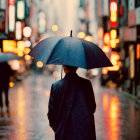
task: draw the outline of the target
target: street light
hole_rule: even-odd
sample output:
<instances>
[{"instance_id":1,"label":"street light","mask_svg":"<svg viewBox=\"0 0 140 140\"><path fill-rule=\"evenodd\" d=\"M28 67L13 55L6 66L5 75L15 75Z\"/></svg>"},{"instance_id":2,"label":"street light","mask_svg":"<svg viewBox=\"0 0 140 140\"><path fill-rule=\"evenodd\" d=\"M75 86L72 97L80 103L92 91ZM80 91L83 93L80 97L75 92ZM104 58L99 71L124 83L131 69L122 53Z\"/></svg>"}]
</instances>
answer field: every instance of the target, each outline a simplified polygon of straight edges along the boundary
<instances>
[{"instance_id":1,"label":"street light","mask_svg":"<svg viewBox=\"0 0 140 140\"><path fill-rule=\"evenodd\" d=\"M78 38L83 39L85 37L85 33L83 32L79 32L77 36Z\"/></svg>"},{"instance_id":2,"label":"street light","mask_svg":"<svg viewBox=\"0 0 140 140\"><path fill-rule=\"evenodd\" d=\"M58 32L58 26L56 25L52 25L52 31L56 32L57 30Z\"/></svg>"}]
</instances>

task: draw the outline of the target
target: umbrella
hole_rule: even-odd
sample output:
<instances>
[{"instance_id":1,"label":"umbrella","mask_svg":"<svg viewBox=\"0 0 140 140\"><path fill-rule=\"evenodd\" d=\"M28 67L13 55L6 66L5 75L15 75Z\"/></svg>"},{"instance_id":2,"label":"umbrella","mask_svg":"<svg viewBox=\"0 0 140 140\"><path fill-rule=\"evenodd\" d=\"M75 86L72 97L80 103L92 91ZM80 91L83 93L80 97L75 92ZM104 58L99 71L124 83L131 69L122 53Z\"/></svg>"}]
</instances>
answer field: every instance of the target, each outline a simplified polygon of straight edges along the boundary
<instances>
[{"instance_id":1,"label":"umbrella","mask_svg":"<svg viewBox=\"0 0 140 140\"><path fill-rule=\"evenodd\" d=\"M18 59L20 59L20 57L15 54L11 53L0 53L0 62L7 62L11 60Z\"/></svg>"},{"instance_id":2,"label":"umbrella","mask_svg":"<svg viewBox=\"0 0 140 140\"><path fill-rule=\"evenodd\" d=\"M41 61L46 64L65 65L71 66L84 68L87 69L98 68L112 66L111 62L110 61L104 53L96 44L92 43L91 42L76 38L71 36L67 37L53 37L47 38L41 41L33 48L29 54L30 55L36 59L34 60Z\"/></svg>"}]
</instances>

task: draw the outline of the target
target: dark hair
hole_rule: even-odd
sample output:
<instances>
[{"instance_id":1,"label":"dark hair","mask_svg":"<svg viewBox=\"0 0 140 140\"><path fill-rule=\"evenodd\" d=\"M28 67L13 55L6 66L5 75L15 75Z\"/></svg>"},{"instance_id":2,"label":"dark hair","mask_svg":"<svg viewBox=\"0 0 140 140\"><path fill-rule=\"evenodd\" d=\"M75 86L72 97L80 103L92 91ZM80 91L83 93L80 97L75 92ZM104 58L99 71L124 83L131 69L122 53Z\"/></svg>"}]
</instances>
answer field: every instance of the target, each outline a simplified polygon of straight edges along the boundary
<instances>
[{"instance_id":1,"label":"dark hair","mask_svg":"<svg viewBox=\"0 0 140 140\"><path fill-rule=\"evenodd\" d=\"M76 71L78 67L76 67L64 65L69 71L71 71L76 72Z\"/></svg>"}]
</instances>

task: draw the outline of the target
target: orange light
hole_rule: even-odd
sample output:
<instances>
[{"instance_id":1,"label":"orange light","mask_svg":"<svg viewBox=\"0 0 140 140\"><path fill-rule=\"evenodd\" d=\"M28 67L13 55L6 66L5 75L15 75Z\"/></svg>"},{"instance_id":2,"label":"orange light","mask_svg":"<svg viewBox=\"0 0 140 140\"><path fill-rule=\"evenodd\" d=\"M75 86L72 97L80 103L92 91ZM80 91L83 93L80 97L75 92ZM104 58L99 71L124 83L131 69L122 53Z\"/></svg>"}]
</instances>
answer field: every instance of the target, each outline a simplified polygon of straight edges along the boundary
<instances>
[{"instance_id":1,"label":"orange light","mask_svg":"<svg viewBox=\"0 0 140 140\"><path fill-rule=\"evenodd\" d=\"M117 30L116 29L112 29L110 32L111 38L111 40L114 39L118 38L117 37Z\"/></svg>"},{"instance_id":2,"label":"orange light","mask_svg":"<svg viewBox=\"0 0 140 140\"><path fill-rule=\"evenodd\" d=\"M24 56L25 60L29 61L27 60L31 60L31 56L30 55L26 55Z\"/></svg>"},{"instance_id":3,"label":"orange light","mask_svg":"<svg viewBox=\"0 0 140 140\"><path fill-rule=\"evenodd\" d=\"M25 48L25 44L24 41L17 41L17 52L18 56L22 57L24 54L25 53L23 53Z\"/></svg>"},{"instance_id":4,"label":"orange light","mask_svg":"<svg viewBox=\"0 0 140 140\"><path fill-rule=\"evenodd\" d=\"M119 137L118 132L119 132L118 121L119 111L120 113L119 108L119 102L117 97L112 97L110 100L110 108L109 112L110 124L109 123L110 128L109 126L110 131L108 132L110 132L109 135L109 140L113 140L111 139L115 140L118 140L118 135Z\"/></svg>"},{"instance_id":5,"label":"orange light","mask_svg":"<svg viewBox=\"0 0 140 140\"><path fill-rule=\"evenodd\" d=\"M79 38L83 39L85 37L85 33L83 32L79 32L77 36Z\"/></svg>"},{"instance_id":6,"label":"orange light","mask_svg":"<svg viewBox=\"0 0 140 140\"><path fill-rule=\"evenodd\" d=\"M12 82L10 82L9 85L10 87L14 87L14 83Z\"/></svg>"},{"instance_id":7,"label":"orange light","mask_svg":"<svg viewBox=\"0 0 140 140\"><path fill-rule=\"evenodd\" d=\"M16 42L17 41L11 40L3 40L3 52L8 52L17 53Z\"/></svg>"},{"instance_id":8,"label":"orange light","mask_svg":"<svg viewBox=\"0 0 140 140\"><path fill-rule=\"evenodd\" d=\"M113 67L108 67L108 70L111 71L118 71L120 68L121 63L119 61L120 57L119 53L115 52L112 52L111 55L110 59L113 65Z\"/></svg>"},{"instance_id":9,"label":"orange light","mask_svg":"<svg viewBox=\"0 0 140 140\"><path fill-rule=\"evenodd\" d=\"M140 44L137 44L137 59L140 59Z\"/></svg>"},{"instance_id":10,"label":"orange light","mask_svg":"<svg viewBox=\"0 0 140 140\"><path fill-rule=\"evenodd\" d=\"M108 108L109 106L109 97L107 93L104 93L103 98L103 108L105 112Z\"/></svg>"},{"instance_id":11,"label":"orange light","mask_svg":"<svg viewBox=\"0 0 140 140\"><path fill-rule=\"evenodd\" d=\"M108 32L107 31L104 35L104 44L109 44L110 42L110 33Z\"/></svg>"},{"instance_id":12,"label":"orange light","mask_svg":"<svg viewBox=\"0 0 140 140\"><path fill-rule=\"evenodd\" d=\"M93 42L93 37L91 36L86 36L84 40L91 42Z\"/></svg>"},{"instance_id":13,"label":"orange light","mask_svg":"<svg viewBox=\"0 0 140 140\"><path fill-rule=\"evenodd\" d=\"M103 46L102 50L106 53L108 53L110 49L109 46L105 46L107 45Z\"/></svg>"},{"instance_id":14,"label":"orange light","mask_svg":"<svg viewBox=\"0 0 140 140\"><path fill-rule=\"evenodd\" d=\"M25 48L24 51L25 54L27 54L32 50L29 48Z\"/></svg>"},{"instance_id":15,"label":"orange light","mask_svg":"<svg viewBox=\"0 0 140 140\"><path fill-rule=\"evenodd\" d=\"M24 55L22 51L18 51L17 54L20 58L21 57Z\"/></svg>"},{"instance_id":16,"label":"orange light","mask_svg":"<svg viewBox=\"0 0 140 140\"><path fill-rule=\"evenodd\" d=\"M102 74L107 75L108 73L108 69L107 68L103 68L102 70Z\"/></svg>"},{"instance_id":17,"label":"orange light","mask_svg":"<svg viewBox=\"0 0 140 140\"><path fill-rule=\"evenodd\" d=\"M36 65L38 68L42 68L43 66L43 62L39 61L36 63Z\"/></svg>"}]
</instances>

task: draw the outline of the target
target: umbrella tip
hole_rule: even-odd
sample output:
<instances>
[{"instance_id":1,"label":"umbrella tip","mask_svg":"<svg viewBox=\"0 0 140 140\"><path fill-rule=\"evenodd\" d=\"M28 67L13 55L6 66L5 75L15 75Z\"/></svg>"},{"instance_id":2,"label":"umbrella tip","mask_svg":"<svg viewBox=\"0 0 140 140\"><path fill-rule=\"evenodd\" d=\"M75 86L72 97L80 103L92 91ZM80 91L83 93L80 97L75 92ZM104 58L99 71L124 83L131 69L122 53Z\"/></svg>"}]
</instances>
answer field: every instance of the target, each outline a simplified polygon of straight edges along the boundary
<instances>
[{"instance_id":1,"label":"umbrella tip","mask_svg":"<svg viewBox=\"0 0 140 140\"><path fill-rule=\"evenodd\" d=\"M72 36L72 31L71 29L70 36L71 38Z\"/></svg>"}]
</instances>

